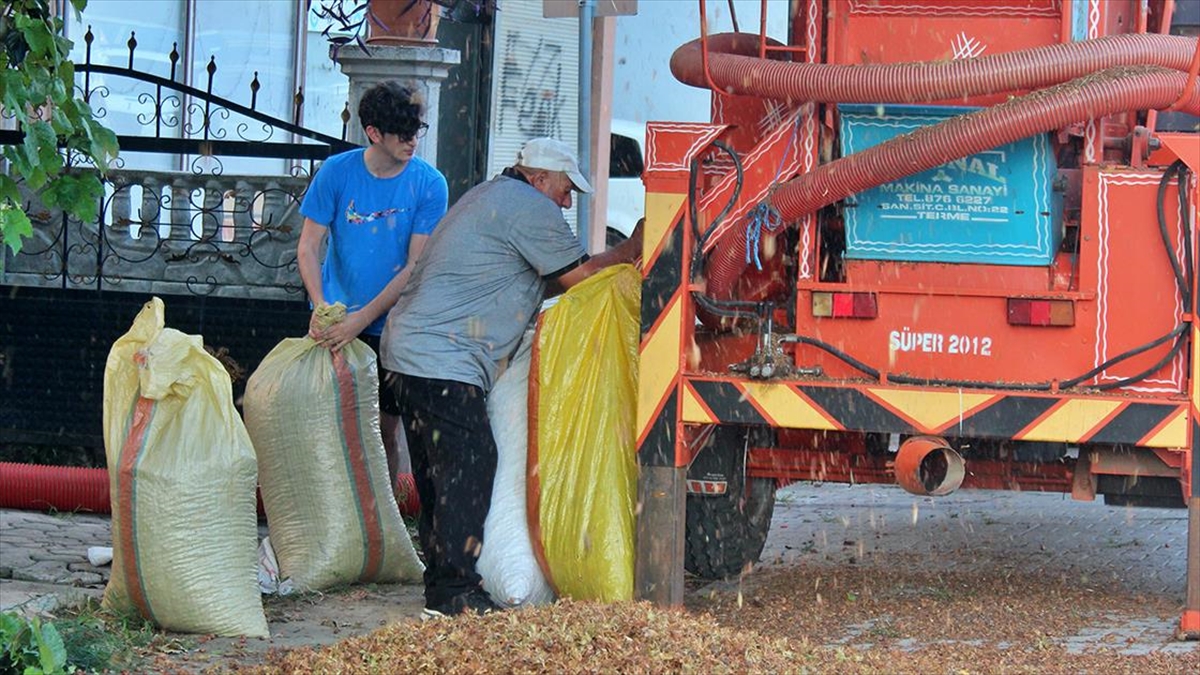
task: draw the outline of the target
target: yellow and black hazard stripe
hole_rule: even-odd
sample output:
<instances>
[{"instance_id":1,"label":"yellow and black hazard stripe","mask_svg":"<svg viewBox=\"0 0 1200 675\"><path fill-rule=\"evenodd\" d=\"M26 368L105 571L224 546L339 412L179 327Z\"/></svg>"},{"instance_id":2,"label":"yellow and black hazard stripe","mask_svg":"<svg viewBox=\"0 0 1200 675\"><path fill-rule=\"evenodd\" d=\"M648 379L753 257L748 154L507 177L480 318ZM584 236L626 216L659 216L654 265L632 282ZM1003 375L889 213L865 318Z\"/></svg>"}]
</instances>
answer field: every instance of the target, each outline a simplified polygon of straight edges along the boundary
<instances>
[{"instance_id":1,"label":"yellow and black hazard stripe","mask_svg":"<svg viewBox=\"0 0 1200 675\"><path fill-rule=\"evenodd\" d=\"M1191 498L1200 499L1200 423L1195 412L1193 412L1192 419L1192 438L1191 451L1186 458L1184 462L1190 462L1190 466Z\"/></svg>"},{"instance_id":2,"label":"yellow and black hazard stripe","mask_svg":"<svg viewBox=\"0 0 1200 675\"><path fill-rule=\"evenodd\" d=\"M643 279L641 313L641 328L643 336L654 330L674 297L679 294L683 285L682 273L683 223L681 219L666 232L657 253L643 271Z\"/></svg>"},{"instance_id":3,"label":"yellow and black hazard stripe","mask_svg":"<svg viewBox=\"0 0 1200 675\"><path fill-rule=\"evenodd\" d=\"M679 421L677 389L681 370L685 281L685 220L683 216L684 195L664 193L648 193L643 248L643 281L641 305L641 341L639 347L639 384L637 417L639 463L644 466L679 466L683 459L677 456L677 425Z\"/></svg>"},{"instance_id":4,"label":"yellow and black hazard stripe","mask_svg":"<svg viewBox=\"0 0 1200 675\"><path fill-rule=\"evenodd\" d=\"M764 425L791 428L927 434L1078 443L1128 444L1146 447L1189 448L1190 405L1176 401L1139 401L1121 397L1019 394L904 388L862 385L799 383L766 383L719 378L684 378L680 411L684 422Z\"/></svg>"}]
</instances>

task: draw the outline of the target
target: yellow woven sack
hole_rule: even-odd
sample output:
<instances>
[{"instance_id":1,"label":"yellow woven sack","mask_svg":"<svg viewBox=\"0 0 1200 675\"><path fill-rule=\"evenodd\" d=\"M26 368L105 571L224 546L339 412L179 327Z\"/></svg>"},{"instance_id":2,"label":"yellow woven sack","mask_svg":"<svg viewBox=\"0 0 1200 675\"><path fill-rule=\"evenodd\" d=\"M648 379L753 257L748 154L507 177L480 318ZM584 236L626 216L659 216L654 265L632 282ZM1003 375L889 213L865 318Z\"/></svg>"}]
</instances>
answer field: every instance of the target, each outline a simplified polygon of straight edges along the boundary
<instances>
[{"instance_id":1,"label":"yellow woven sack","mask_svg":"<svg viewBox=\"0 0 1200 675\"><path fill-rule=\"evenodd\" d=\"M107 360L104 382L103 422L112 507L113 569L103 600L104 606L123 612L135 612L163 628L177 632L265 637L268 632L257 581L256 461L250 440L234 406L230 378L221 364L204 350L201 338L164 328L164 303L157 297L146 303L128 332L113 344Z\"/></svg>"},{"instance_id":2,"label":"yellow woven sack","mask_svg":"<svg viewBox=\"0 0 1200 675\"><path fill-rule=\"evenodd\" d=\"M307 337L283 339L264 359L248 381L243 403L246 425L258 455L259 479L272 544L283 578L290 578L297 590L316 591L356 582L416 582L422 578L423 567L408 535L389 483L386 457L380 433L376 357L372 349L360 340L354 340L336 354ZM318 317L329 325L345 318L344 304L318 307Z\"/></svg>"},{"instance_id":3,"label":"yellow woven sack","mask_svg":"<svg viewBox=\"0 0 1200 675\"><path fill-rule=\"evenodd\" d=\"M544 572L559 596L604 601L628 600L633 596L636 482L637 475L635 425L641 276L633 266L619 265L603 270L570 289L557 304L542 315L535 348L530 397L530 440L527 497L532 540Z\"/></svg>"}]
</instances>

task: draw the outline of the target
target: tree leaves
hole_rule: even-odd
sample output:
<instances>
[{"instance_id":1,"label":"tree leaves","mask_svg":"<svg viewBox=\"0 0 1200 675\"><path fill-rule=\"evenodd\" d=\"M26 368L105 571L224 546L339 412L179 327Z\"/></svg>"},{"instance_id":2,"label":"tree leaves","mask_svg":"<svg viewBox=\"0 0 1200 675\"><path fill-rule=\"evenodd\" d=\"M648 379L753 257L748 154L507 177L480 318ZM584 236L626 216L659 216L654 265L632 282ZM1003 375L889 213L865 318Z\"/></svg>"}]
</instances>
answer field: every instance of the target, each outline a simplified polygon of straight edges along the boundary
<instances>
[{"instance_id":1,"label":"tree leaves","mask_svg":"<svg viewBox=\"0 0 1200 675\"><path fill-rule=\"evenodd\" d=\"M97 216L99 198L103 197L103 186L94 174L73 175L69 174L58 177L45 188L41 195L43 203L48 207L59 207L82 222L92 222Z\"/></svg>"},{"instance_id":2,"label":"tree leaves","mask_svg":"<svg viewBox=\"0 0 1200 675\"><path fill-rule=\"evenodd\" d=\"M6 175L0 174L0 203L9 203L15 205L20 204L20 193L17 184L13 179Z\"/></svg>"},{"instance_id":3,"label":"tree leaves","mask_svg":"<svg viewBox=\"0 0 1200 675\"><path fill-rule=\"evenodd\" d=\"M90 107L75 96L74 68L69 58L72 43L61 36L62 22L50 12L47 0L6 0L0 21L3 44L0 49L0 102L7 111L15 112L25 134L23 145L4 147L3 156L10 162L10 172L32 190L39 190L46 206L60 209L85 222L95 218L104 188L95 172L64 174L66 163L64 151L88 159L103 173L119 152L115 134L96 121ZM0 239L15 252L19 251L21 239L32 232L29 217L21 210L22 200L14 177L0 176ZM72 7L79 13L86 7L87 0L71 0Z\"/></svg>"},{"instance_id":4,"label":"tree leaves","mask_svg":"<svg viewBox=\"0 0 1200 675\"><path fill-rule=\"evenodd\" d=\"M20 209L7 203L0 203L0 234L3 238L2 245L9 247L15 253L19 252L23 238L32 235L32 226L30 218Z\"/></svg>"},{"instance_id":5,"label":"tree leaves","mask_svg":"<svg viewBox=\"0 0 1200 675\"><path fill-rule=\"evenodd\" d=\"M29 50L28 56L56 56L56 44L52 30L55 26L45 19L37 19L17 13L15 23L18 30L23 34Z\"/></svg>"},{"instance_id":6,"label":"tree leaves","mask_svg":"<svg viewBox=\"0 0 1200 675\"><path fill-rule=\"evenodd\" d=\"M30 166L40 168L47 176L59 174L63 167L63 160L58 151L58 140L49 123L39 120L26 126L23 146L26 157ZM43 185L35 184L27 177L33 189L40 189Z\"/></svg>"},{"instance_id":7,"label":"tree leaves","mask_svg":"<svg viewBox=\"0 0 1200 675\"><path fill-rule=\"evenodd\" d=\"M0 101L7 110L20 110L29 99L27 83L21 73L14 70L6 69L0 72Z\"/></svg>"},{"instance_id":8,"label":"tree leaves","mask_svg":"<svg viewBox=\"0 0 1200 675\"><path fill-rule=\"evenodd\" d=\"M101 170L106 170L109 163L119 155L119 147L116 135L110 130L89 117L86 121L87 133L91 143L88 153L96 163Z\"/></svg>"},{"instance_id":9,"label":"tree leaves","mask_svg":"<svg viewBox=\"0 0 1200 675\"><path fill-rule=\"evenodd\" d=\"M32 225L27 215L20 207L20 193L15 181L7 175L0 174L0 246L7 246L15 253L19 252L23 238L32 235ZM4 251L0 250L0 256Z\"/></svg>"}]
</instances>

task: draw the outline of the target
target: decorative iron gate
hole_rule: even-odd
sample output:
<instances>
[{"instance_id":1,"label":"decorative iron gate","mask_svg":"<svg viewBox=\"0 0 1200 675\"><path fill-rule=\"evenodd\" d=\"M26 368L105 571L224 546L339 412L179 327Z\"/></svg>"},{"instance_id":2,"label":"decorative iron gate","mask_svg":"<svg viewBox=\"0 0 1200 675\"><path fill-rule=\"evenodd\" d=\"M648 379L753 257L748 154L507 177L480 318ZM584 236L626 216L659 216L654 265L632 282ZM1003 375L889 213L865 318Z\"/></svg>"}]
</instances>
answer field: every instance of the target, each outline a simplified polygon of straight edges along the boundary
<instances>
[{"instance_id":1,"label":"decorative iron gate","mask_svg":"<svg viewBox=\"0 0 1200 675\"><path fill-rule=\"evenodd\" d=\"M96 222L82 223L25 195L34 233L17 256L6 250L0 269L0 311L7 319L0 323L0 441L99 445L103 364L112 341L127 330L140 305L153 294L165 297L169 326L204 335L206 344L223 349L249 370L282 338L304 332L309 309L296 264L296 245L302 224L298 206L318 161L354 145L300 126L304 91L296 90L291 122L257 110L258 74L249 85L249 106L211 94L218 65L210 59L204 89L176 82L180 54L174 49L167 57L170 71L167 77L134 69L136 40L130 35L127 66L92 64L92 33L88 30L85 62L76 65L77 84L82 96L103 119L112 104L136 102L140 134L118 134L121 154L107 176ZM271 173L226 173L226 163L275 164ZM163 164L168 156L174 171L132 167L130 159L159 158L148 163ZM21 144L22 131L0 131L0 144ZM74 171L94 171L70 155L65 159ZM349 111L342 110L343 136ZM113 97L118 86L127 95Z\"/></svg>"},{"instance_id":2,"label":"decorative iron gate","mask_svg":"<svg viewBox=\"0 0 1200 675\"><path fill-rule=\"evenodd\" d=\"M97 223L76 222L61 212L42 208L31 195L28 210L36 232L18 256L8 255L2 281L8 285L280 299L302 298L295 262L295 245L299 230L298 204L316 162L353 145L257 111L258 73L249 85L250 103L246 106L211 94L217 66L214 58L209 61L204 89L176 82L179 53L174 48L167 58L169 77L142 72L133 67L137 42L131 35L127 67L91 63L93 34L85 33L86 61L76 66L81 93L100 118L107 115L113 89L129 90L120 102L135 101L143 108L135 112L143 133L118 135L121 155L105 180L106 190ZM280 169L275 175L250 174L226 175L224 163L230 158L276 160ZM125 169L127 156L143 157L154 155L176 157L181 170L169 171ZM0 131L0 144L20 143L24 135L18 131ZM293 120L300 119L304 96L300 89L294 95ZM78 156L66 159L78 167Z\"/></svg>"}]
</instances>

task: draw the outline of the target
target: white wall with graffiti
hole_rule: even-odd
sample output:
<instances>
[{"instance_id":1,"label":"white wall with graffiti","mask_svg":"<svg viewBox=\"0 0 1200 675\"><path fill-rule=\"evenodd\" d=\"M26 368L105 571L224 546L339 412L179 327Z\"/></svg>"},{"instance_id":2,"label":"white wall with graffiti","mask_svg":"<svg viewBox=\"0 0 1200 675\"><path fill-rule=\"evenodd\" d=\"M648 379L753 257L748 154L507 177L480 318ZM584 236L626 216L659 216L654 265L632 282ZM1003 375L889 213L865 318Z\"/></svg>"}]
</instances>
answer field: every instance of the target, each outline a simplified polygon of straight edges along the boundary
<instances>
[{"instance_id":1,"label":"white wall with graffiti","mask_svg":"<svg viewBox=\"0 0 1200 675\"><path fill-rule=\"evenodd\" d=\"M493 42L494 47L487 175L491 176L512 164L522 144L530 138L545 136L559 139L571 145L576 145L578 117L578 23L576 19L542 18L542 2L504 2L496 14Z\"/></svg>"},{"instance_id":2,"label":"white wall with graffiti","mask_svg":"<svg viewBox=\"0 0 1200 675\"><path fill-rule=\"evenodd\" d=\"M489 177L512 164L521 145L530 138L548 136L576 146L578 136L579 52L578 20L573 18L544 18L542 3L535 0L507 0L496 14L487 171ZM709 117L709 96L705 91L683 85L670 76L669 59L675 48L700 36L699 3L695 0L640 0L637 15L617 17L614 48L613 118L640 124L650 120L708 121ZM735 24L727 2L710 1L706 10L710 33L732 31ZM738 26L744 31L758 31L761 3L757 0L735 0L734 5ZM785 41L787 3L776 1L768 12L768 34ZM567 215L568 222L575 223L574 207Z\"/></svg>"}]
</instances>

